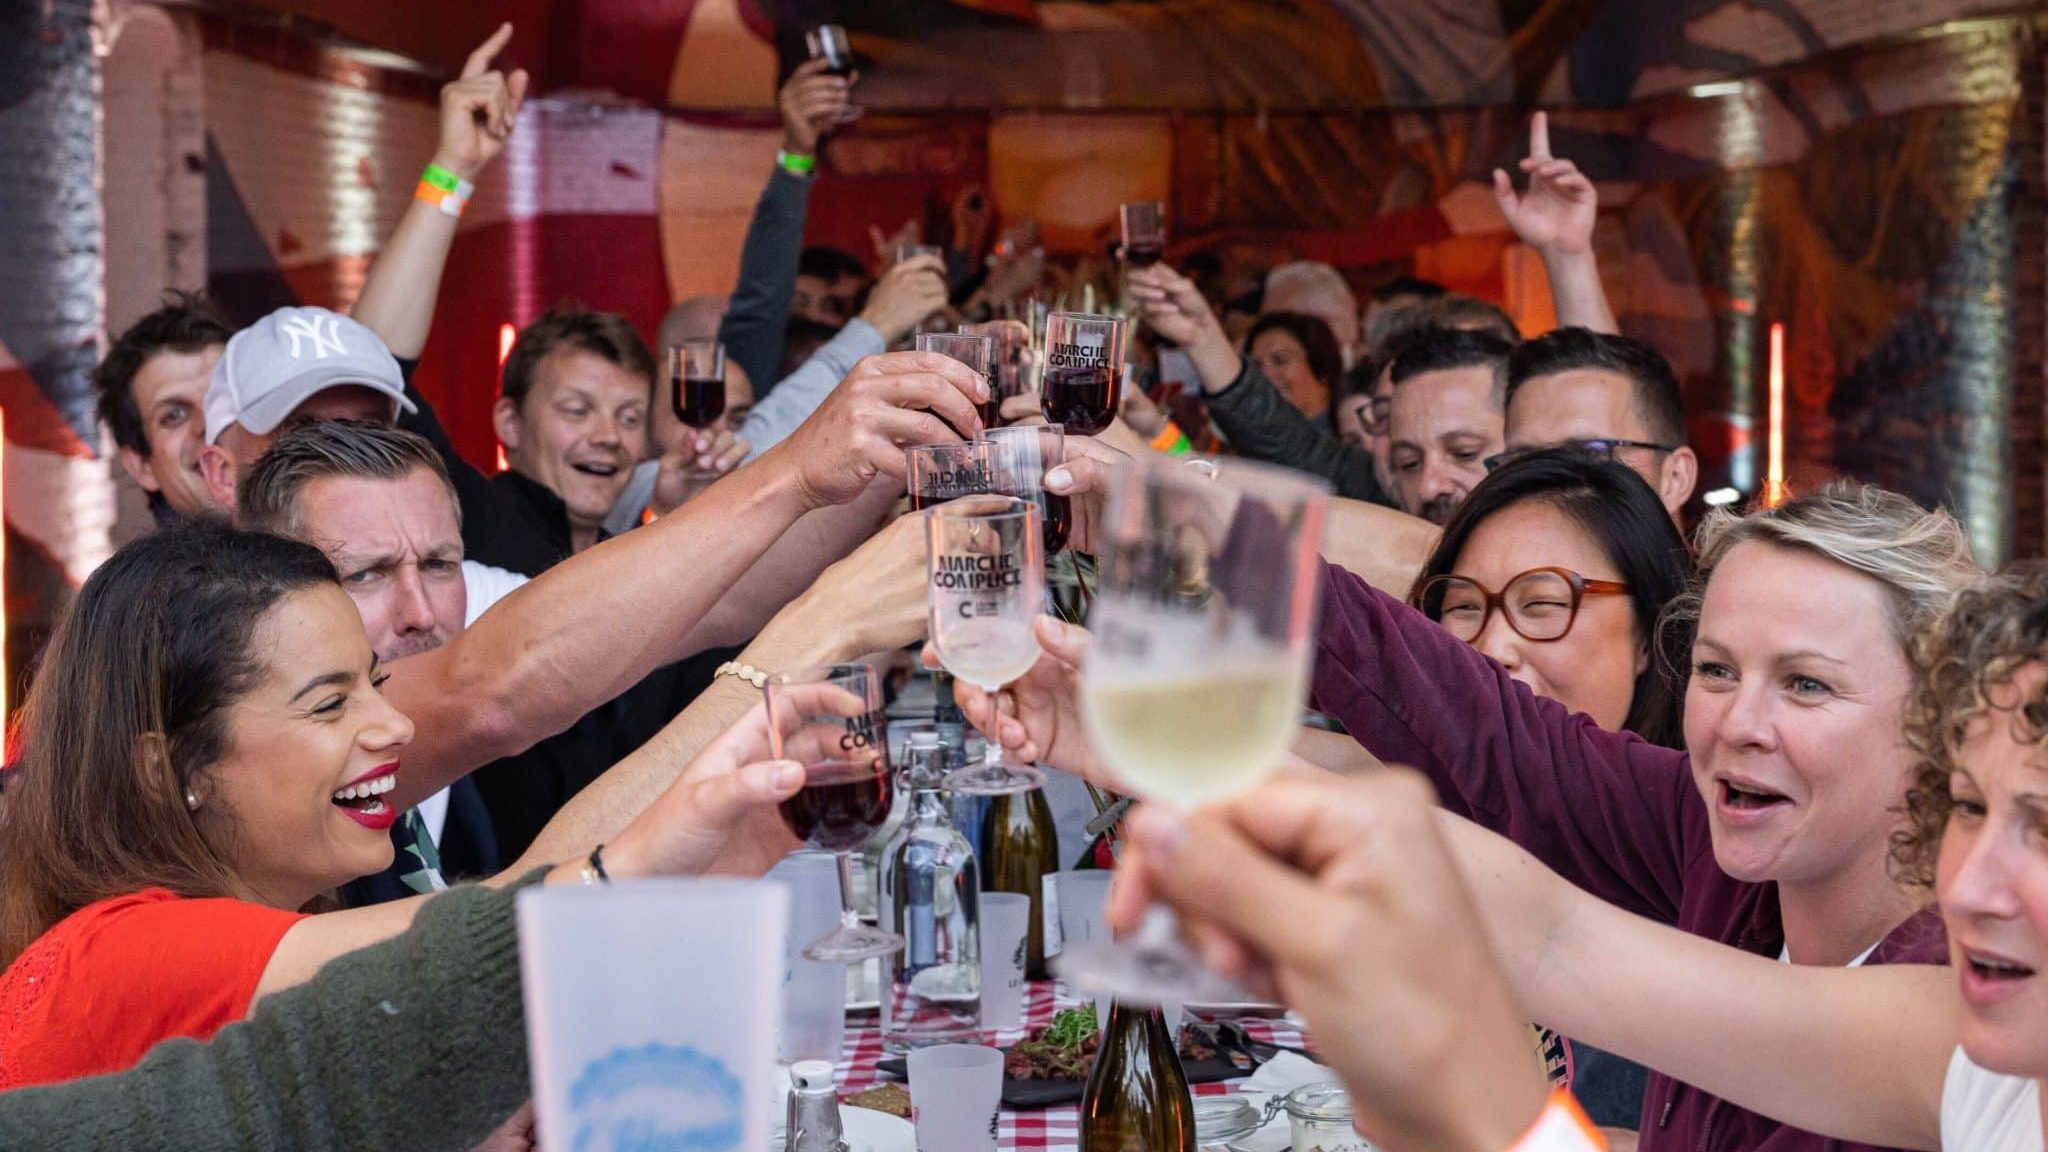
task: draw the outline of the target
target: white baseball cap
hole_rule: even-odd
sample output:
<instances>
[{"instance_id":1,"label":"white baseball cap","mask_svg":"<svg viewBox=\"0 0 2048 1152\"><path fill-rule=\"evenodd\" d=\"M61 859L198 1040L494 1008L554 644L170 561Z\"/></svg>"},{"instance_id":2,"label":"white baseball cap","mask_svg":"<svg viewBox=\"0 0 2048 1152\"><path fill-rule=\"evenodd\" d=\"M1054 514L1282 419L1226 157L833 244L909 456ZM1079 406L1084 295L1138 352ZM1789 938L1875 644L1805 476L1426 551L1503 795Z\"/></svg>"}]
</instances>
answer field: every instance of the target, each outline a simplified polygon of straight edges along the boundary
<instances>
[{"instance_id":1,"label":"white baseball cap","mask_svg":"<svg viewBox=\"0 0 2048 1152\"><path fill-rule=\"evenodd\" d=\"M213 371L204 401L206 443L213 444L228 425L236 423L255 435L270 434L313 395L336 386L361 386L386 395L394 402L392 416L417 409L404 395L404 381L396 360L376 333L345 315L318 307L289 307L278 310L233 336Z\"/></svg>"}]
</instances>

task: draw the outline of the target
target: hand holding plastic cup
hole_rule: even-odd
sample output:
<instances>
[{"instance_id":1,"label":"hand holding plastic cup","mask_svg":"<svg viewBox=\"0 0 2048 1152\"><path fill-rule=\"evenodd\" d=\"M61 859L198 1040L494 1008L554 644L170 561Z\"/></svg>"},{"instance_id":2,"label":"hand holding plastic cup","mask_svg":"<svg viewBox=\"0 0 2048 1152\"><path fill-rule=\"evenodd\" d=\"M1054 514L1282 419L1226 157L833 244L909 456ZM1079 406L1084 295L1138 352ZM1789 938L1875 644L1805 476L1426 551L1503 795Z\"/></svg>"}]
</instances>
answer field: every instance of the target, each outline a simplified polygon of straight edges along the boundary
<instances>
[{"instance_id":1,"label":"hand holding plastic cup","mask_svg":"<svg viewBox=\"0 0 2048 1152\"><path fill-rule=\"evenodd\" d=\"M907 1060L917 1145L920 1152L994 1152L997 1146L998 1115L1004 1063L1003 1053L996 1048L970 1045L941 1045L911 1051Z\"/></svg>"}]
</instances>

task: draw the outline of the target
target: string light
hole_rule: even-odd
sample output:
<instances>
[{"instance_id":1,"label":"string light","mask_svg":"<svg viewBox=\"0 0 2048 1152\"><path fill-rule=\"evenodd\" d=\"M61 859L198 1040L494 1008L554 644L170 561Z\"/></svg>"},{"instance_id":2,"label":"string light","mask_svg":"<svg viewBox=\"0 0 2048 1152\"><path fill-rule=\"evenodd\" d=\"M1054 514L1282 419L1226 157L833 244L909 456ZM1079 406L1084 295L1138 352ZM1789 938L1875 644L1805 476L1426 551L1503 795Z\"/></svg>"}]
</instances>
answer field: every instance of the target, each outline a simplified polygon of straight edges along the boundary
<instances>
[{"instance_id":1,"label":"string light","mask_svg":"<svg viewBox=\"0 0 2048 1152\"><path fill-rule=\"evenodd\" d=\"M502 323L499 332L498 364L501 380L504 367L517 338L517 330L512 323ZM495 446L497 471L501 473L509 470L509 466L502 443Z\"/></svg>"},{"instance_id":2,"label":"string light","mask_svg":"<svg viewBox=\"0 0 2048 1152\"><path fill-rule=\"evenodd\" d=\"M1771 324L1769 331L1767 456L1766 476L1763 491L1763 503L1770 508L1780 507L1789 496L1784 479L1783 443L1784 423L1784 324L1780 322Z\"/></svg>"}]
</instances>

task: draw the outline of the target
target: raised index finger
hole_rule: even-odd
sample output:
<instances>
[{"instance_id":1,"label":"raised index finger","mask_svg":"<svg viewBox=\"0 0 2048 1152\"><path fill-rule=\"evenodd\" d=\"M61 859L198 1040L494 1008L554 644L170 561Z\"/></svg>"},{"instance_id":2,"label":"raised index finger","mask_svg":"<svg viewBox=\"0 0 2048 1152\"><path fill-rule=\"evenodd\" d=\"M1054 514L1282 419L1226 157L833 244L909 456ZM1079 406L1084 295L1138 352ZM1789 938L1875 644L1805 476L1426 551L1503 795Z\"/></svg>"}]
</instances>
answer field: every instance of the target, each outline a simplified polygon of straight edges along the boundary
<instances>
[{"instance_id":1,"label":"raised index finger","mask_svg":"<svg viewBox=\"0 0 2048 1152\"><path fill-rule=\"evenodd\" d=\"M513 26L509 21L501 24L492 36L470 54L461 73L462 80L474 78L489 70L497 54L505 47L513 33Z\"/></svg>"},{"instance_id":2,"label":"raised index finger","mask_svg":"<svg viewBox=\"0 0 2048 1152\"><path fill-rule=\"evenodd\" d=\"M1530 127L1530 158L1545 162L1552 159L1551 146L1546 113L1539 111L1532 116Z\"/></svg>"}]
</instances>

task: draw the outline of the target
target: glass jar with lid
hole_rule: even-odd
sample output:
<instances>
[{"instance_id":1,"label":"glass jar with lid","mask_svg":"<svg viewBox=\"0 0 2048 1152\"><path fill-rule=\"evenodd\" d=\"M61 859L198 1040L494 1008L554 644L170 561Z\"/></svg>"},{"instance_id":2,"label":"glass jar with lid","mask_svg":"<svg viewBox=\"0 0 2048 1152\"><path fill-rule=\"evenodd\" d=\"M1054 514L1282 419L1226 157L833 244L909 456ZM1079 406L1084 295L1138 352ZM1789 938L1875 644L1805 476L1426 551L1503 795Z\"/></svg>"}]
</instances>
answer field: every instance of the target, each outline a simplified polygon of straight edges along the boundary
<instances>
[{"instance_id":1,"label":"glass jar with lid","mask_svg":"<svg viewBox=\"0 0 2048 1152\"><path fill-rule=\"evenodd\" d=\"M1280 1104L1289 1116L1292 1152L1374 1152L1372 1145L1356 1131L1348 1092L1337 1082L1325 1082L1302 1086L1287 1094Z\"/></svg>"},{"instance_id":2,"label":"glass jar with lid","mask_svg":"<svg viewBox=\"0 0 2048 1152\"><path fill-rule=\"evenodd\" d=\"M1261 1128L1269 1116L1243 1095L1198 1096L1193 1102L1197 1147L1204 1152L1232 1152L1232 1142L1248 1138Z\"/></svg>"}]
</instances>

